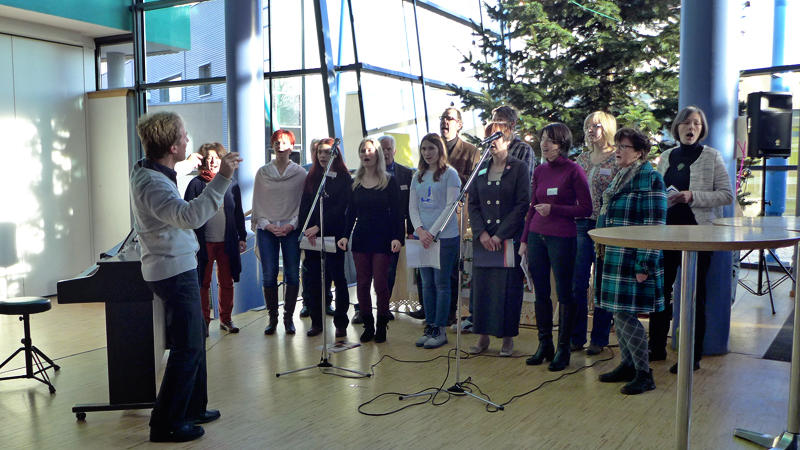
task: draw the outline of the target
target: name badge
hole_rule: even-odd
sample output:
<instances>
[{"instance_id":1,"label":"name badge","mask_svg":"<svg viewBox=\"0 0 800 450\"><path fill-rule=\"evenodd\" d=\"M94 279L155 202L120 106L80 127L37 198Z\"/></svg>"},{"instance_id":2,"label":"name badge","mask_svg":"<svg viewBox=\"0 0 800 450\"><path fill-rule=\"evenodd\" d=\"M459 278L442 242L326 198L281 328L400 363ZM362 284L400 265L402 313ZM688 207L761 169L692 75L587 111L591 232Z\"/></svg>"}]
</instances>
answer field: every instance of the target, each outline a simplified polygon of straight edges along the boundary
<instances>
[{"instance_id":1,"label":"name badge","mask_svg":"<svg viewBox=\"0 0 800 450\"><path fill-rule=\"evenodd\" d=\"M478 172L478 176L480 176L486 174L487 170L488 169L484 168L482 169Z\"/></svg>"},{"instance_id":2,"label":"name badge","mask_svg":"<svg viewBox=\"0 0 800 450\"><path fill-rule=\"evenodd\" d=\"M400 188L401 191L406 190L410 189L409 188L408 185L401 185Z\"/></svg>"},{"instance_id":3,"label":"name badge","mask_svg":"<svg viewBox=\"0 0 800 450\"><path fill-rule=\"evenodd\" d=\"M548 196L553 196L558 195L558 188L556 187L552 188L548 188L547 191L546 190Z\"/></svg>"},{"instance_id":4,"label":"name badge","mask_svg":"<svg viewBox=\"0 0 800 450\"><path fill-rule=\"evenodd\" d=\"M328 172L327 176L331 178L336 178L336 177L338 173L336 172Z\"/></svg>"},{"instance_id":5,"label":"name badge","mask_svg":"<svg viewBox=\"0 0 800 450\"><path fill-rule=\"evenodd\" d=\"M609 168L599 168L598 170L598 174L601 175L605 176L609 176L612 174L612 170Z\"/></svg>"}]
</instances>

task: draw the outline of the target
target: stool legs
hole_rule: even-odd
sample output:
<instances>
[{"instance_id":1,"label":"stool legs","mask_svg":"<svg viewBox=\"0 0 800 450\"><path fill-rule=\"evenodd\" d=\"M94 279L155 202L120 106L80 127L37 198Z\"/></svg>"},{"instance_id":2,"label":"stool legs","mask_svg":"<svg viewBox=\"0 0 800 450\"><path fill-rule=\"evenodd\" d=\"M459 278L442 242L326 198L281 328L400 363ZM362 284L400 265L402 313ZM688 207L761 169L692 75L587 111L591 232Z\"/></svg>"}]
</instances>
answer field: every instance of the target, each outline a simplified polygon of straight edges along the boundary
<instances>
[{"instance_id":1,"label":"stool legs","mask_svg":"<svg viewBox=\"0 0 800 450\"><path fill-rule=\"evenodd\" d=\"M24 345L18 349L1 364L0 369L14 358L19 352L24 352L26 368L26 374L17 376L0 377L0 380L23 378L30 378L35 379L49 386L50 393L55 393L56 390L52 384L46 370L52 368L57 371L61 368L36 347L32 345L30 333L29 314L24 314L19 319L23 321L24 331L24 336L21 342ZM48 364L46 367L41 360L44 359ZM34 364L37 369L34 371Z\"/></svg>"}]
</instances>

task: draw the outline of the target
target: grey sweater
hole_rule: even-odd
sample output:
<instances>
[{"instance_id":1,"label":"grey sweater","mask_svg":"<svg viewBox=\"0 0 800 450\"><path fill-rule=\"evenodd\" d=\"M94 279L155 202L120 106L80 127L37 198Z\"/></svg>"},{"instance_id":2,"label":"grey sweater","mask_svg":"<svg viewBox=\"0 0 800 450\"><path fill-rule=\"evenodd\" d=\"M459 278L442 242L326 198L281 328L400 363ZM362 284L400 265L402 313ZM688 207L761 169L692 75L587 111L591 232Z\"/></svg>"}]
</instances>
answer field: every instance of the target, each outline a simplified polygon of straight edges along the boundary
<instances>
[{"instance_id":1,"label":"grey sweater","mask_svg":"<svg viewBox=\"0 0 800 450\"><path fill-rule=\"evenodd\" d=\"M722 216L722 207L731 204L734 198L731 186L731 182L722 157L718 150L705 145L700 155L690 166L690 180L689 189L692 194L692 201L689 205L698 225L710 225L714 219ZM658 171L663 177L669 167L669 156L676 147L662 153L657 167Z\"/></svg>"}]
</instances>

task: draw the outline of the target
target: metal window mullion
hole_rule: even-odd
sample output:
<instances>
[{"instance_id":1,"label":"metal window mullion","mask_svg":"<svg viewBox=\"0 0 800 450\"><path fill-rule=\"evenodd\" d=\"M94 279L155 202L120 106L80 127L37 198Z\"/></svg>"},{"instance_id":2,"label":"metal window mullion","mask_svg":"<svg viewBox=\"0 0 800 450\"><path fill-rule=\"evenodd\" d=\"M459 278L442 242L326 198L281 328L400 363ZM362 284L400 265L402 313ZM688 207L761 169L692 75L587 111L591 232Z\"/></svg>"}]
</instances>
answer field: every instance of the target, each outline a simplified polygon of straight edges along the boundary
<instances>
[{"instance_id":1,"label":"metal window mullion","mask_svg":"<svg viewBox=\"0 0 800 450\"><path fill-rule=\"evenodd\" d=\"M419 78L421 83L424 115L425 119L426 133L430 133L429 113L427 103L427 98L425 78L424 76L423 61L419 32L419 27L417 13L417 0L413 0L413 8L416 39L417 43L420 68L420 74Z\"/></svg>"}]
</instances>

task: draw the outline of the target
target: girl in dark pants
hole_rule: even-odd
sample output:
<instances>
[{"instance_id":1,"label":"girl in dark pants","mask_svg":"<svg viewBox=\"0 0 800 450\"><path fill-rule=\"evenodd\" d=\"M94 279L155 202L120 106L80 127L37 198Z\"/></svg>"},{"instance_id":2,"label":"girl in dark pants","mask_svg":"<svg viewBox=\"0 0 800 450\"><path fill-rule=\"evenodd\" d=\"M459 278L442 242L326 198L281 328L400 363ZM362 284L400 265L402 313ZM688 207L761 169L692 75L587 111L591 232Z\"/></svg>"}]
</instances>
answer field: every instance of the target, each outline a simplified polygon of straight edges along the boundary
<instances>
[{"instance_id":1,"label":"girl in dark pants","mask_svg":"<svg viewBox=\"0 0 800 450\"><path fill-rule=\"evenodd\" d=\"M680 145L663 153L658 164L658 171L663 177L668 191L666 224L671 225L710 225L714 218L722 216L721 207L732 203L733 197L730 180L721 155L717 150L699 143L708 133L707 121L702 110L692 105L679 111L670 131ZM650 314L650 360L666 360L666 342L673 313L672 302L673 285L681 258L679 252L664 251L666 308L663 312ZM702 356L706 325L705 303L706 299L706 279L711 257L711 252L699 252L697 259L695 341L693 370L699 370L699 362ZM677 363L670 368L671 373L677 373Z\"/></svg>"},{"instance_id":2,"label":"girl in dark pants","mask_svg":"<svg viewBox=\"0 0 800 450\"><path fill-rule=\"evenodd\" d=\"M565 157L572 144L572 134L565 124L553 123L544 127L541 138L541 150L546 162L535 169L531 184L531 202L527 215L519 252L521 256L527 257L535 292L535 310L539 341L539 346L535 354L526 360L527 365L540 365L545 360L551 360L548 371L563 371L569 364L571 348L572 326L575 320L577 307L572 294L573 270L576 252L576 232L575 217L586 217L592 213L592 202L585 173L580 166ZM552 334L553 314L550 296L550 272L551 266L555 276L559 305L559 332L557 353L554 348Z\"/></svg>"},{"instance_id":3,"label":"girl in dark pants","mask_svg":"<svg viewBox=\"0 0 800 450\"><path fill-rule=\"evenodd\" d=\"M324 189L323 198L319 199L303 233L313 246L320 235L319 202L324 202L323 207L324 219L323 228L325 235L337 240L344 237L344 224L341 219L345 215L351 191L352 179L340 155L333 161ZM347 316L350 298L344 270L345 262L345 251L338 250L334 253L325 253L326 292L330 291L331 280L336 286L336 307L334 317L335 337L346 337L346 329L349 322ZM312 325L307 332L307 336L316 336L323 331L321 303L322 288L321 284L321 255L319 251L306 250L303 265L304 286L309 290L303 294L307 298ZM313 164L306 179L300 205L299 219L304 221L311 210L311 206L322 179L323 174L330 160L334 139L326 138L318 142L312 153Z\"/></svg>"},{"instance_id":4,"label":"girl in dark pants","mask_svg":"<svg viewBox=\"0 0 800 450\"><path fill-rule=\"evenodd\" d=\"M359 339L363 342L374 340L379 343L386 341L386 329L389 318L389 303L388 274L392 253L400 252L402 235L404 230L399 198L400 194L398 185L394 178L386 173L383 153L373 140L366 138L359 144L359 156L361 165L356 174L353 184L353 190L347 210L344 236L350 236L352 231L352 251L356 268L357 288L357 295L364 326L364 331ZM372 304L370 288L373 283L377 298L378 315L376 324L372 314ZM348 237L343 237L336 243L342 251L346 251L349 241Z\"/></svg>"}]
</instances>

